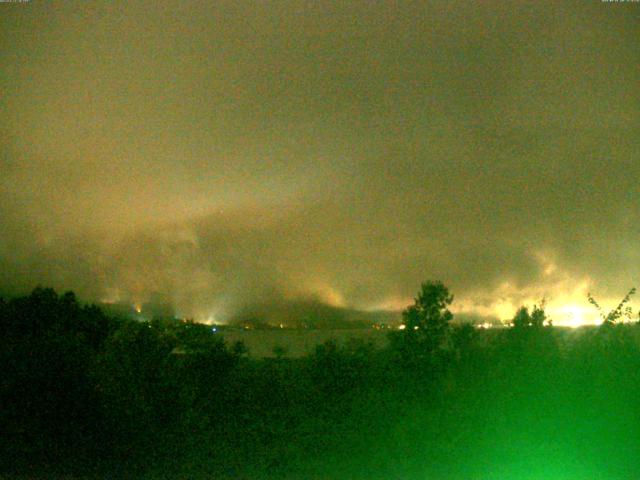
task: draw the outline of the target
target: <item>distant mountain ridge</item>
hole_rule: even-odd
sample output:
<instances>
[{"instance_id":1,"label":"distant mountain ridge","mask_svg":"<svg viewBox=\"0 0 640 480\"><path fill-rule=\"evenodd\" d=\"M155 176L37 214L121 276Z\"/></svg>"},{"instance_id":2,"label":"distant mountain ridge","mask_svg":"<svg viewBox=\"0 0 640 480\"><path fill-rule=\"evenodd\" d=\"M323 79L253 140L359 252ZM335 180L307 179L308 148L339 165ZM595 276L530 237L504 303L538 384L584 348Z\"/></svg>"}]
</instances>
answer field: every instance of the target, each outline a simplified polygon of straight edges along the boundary
<instances>
[{"instance_id":1,"label":"distant mountain ridge","mask_svg":"<svg viewBox=\"0 0 640 480\"><path fill-rule=\"evenodd\" d=\"M265 302L245 307L229 319L229 325L248 326L253 328L270 327L328 329L339 329L370 328L374 325L389 325L396 326L401 323L401 312L380 310L376 311L367 311L349 308L334 306L313 299L309 300L297 300L285 302Z\"/></svg>"}]
</instances>

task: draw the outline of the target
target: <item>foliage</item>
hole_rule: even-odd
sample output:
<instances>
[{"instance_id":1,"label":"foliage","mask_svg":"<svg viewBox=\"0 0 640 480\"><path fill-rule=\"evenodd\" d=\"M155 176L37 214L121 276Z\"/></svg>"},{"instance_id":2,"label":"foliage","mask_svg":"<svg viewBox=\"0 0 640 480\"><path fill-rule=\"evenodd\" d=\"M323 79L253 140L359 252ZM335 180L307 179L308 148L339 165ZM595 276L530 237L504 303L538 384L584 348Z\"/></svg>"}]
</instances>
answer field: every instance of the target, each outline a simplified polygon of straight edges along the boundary
<instances>
[{"instance_id":1,"label":"foliage","mask_svg":"<svg viewBox=\"0 0 640 480\"><path fill-rule=\"evenodd\" d=\"M523 329L528 328L539 329L544 326L545 321L548 321L545 311L545 300L540 301L540 305L535 305L530 313L527 306L520 307L516 313L512 321L513 327L516 329Z\"/></svg>"},{"instance_id":2,"label":"foliage","mask_svg":"<svg viewBox=\"0 0 640 480\"><path fill-rule=\"evenodd\" d=\"M454 316L447 307L453 302L453 297L443 283L438 281L429 281L422 284L421 289L413 304L403 311L403 323L404 327L400 339L403 344L405 354L432 357L448 346L450 331L450 323Z\"/></svg>"},{"instance_id":3,"label":"foliage","mask_svg":"<svg viewBox=\"0 0 640 480\"><path fill-rule=\"evenodd\" d=\"M0 451L9 452L13 464L53 460L67 457L71 451L77 458L89 453L97 432L92 427L100 423L100 406L91 376L94 360L103 350L110 334L118 328L118 322L105 316L100 310L92 306L81 306L70 291L59 297L52 289L37 287L30 295L0 303L0 368L2 375L0 386L0 429L3 433L0 440Z\"/></svg>"},{"instance_id":4,"label":"foliage","mask_svg":"<svg viewBox=\"0 0 640 480\"><path fill-rule=\"evenodd\" d=\"M601 317L604 326L610 326L614 324L623 317L624 317L630 320L632 316L632 308L629 306L624 307L630 300L632 295L636 294L636 288L632 287L629 291L617 306L617 307L605 314L604 310L590 293L588 293L588 302L594 306L598 311L600 317Z\"/></svg>"},{"instance_id":5,"label":"foliage","mask_svg":"<svg viewBox=\"0 0 640 480\"><path fill-rule=\"evenodd\" d=\"M106 317L97 308L80 305L71 293L59 296L49 289L37 289L28 297L0 301L0 372L0 475L18 473L25 478L245 478L249 479L302 478L485 478L486 469L501 465L504 478L519 478L507 465L523 465L537 477L554 476L541 457L571 462L577 444L584 453L580 465L593 465L593 471L575 473L578 478L626 478L610 473L611 465L625 473L640 468L635 452L640 448L640 430L634 410L630 408L640 395L640 328L636 325L611 323L608 329L573 329L545 328L544 304L516 312L513 329L477 329L470 325L450 325L452 296L441 283L425 283L414 305L405 310L406 327L386 350L363 341L325 342L307 357L252 358L241 346L230 346L208 326L171 320L148 323ZM394 362L399 351L406 353L413 363ZM451 366L437 375L427 375L434 365ZM549 445L550 434L559 441Z\"/></svg>"},{"instance_id":6,"label":"foliage","mask_svg":"<svg viewBox=\"0 0 640 480\"><path fill-rule=\"evenodd\" d=\"M455 326L452 331L452 343L459 360L462 359L467 360L469 356L473 353L477 339L479 335L479 331L470 323L463 323L463 324Z\"/></svg>"}]
</instances>

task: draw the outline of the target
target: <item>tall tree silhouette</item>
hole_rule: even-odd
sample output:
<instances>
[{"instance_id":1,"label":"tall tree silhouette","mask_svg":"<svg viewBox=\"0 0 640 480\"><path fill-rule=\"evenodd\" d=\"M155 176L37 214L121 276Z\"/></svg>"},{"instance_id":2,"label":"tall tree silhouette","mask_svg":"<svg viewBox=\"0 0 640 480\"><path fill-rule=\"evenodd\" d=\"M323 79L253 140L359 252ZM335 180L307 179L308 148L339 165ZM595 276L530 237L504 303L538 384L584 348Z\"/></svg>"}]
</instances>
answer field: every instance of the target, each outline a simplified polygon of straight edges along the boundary
<instances>
[{"instance_id":1,"label":"tall tree silhouette","mask_svg":"<svg viewBox=\"0 0 640 480\"><path fill-rule=\"evenodd\" d=\"M404 352L412 357L420 357L432 359L445 349L450 339L450 323L454 316L447 307L453 302L453 296L441 281L428 281L422 284L421 289L413 304L403 311L403 319L404 329L400 337L401 348Z\"/></svg>"},{"instance_id":2,"label":"tall tree silhouette","mask_svg":"<svg viewBox=\"0 0 640 480\"><path fill-rule=\"evenodd\" d=\"M529 328L539 329L544 326L544 322L548 320L547 316L544 310L545 306L544 298L539 305L535 305L530 313L527 306L520 307L516 313L512 321L513 327L519 330Z\"/></svg>"}]
</instances>

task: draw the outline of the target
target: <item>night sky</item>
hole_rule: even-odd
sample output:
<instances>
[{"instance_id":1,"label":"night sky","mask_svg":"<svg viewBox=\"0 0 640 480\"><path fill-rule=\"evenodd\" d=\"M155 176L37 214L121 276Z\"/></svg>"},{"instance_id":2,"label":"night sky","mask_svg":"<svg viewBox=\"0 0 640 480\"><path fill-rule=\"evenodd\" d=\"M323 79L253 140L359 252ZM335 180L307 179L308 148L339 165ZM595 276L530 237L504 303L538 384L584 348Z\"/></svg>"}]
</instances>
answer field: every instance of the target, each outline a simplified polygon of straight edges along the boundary
<instances>
[{"instance_id":1,"label":"night sky","mask_svg":"<svg viewBox=\"0 0 640 480\"><path fill-rule=\"evenodd\" d=\"M640 91L639 4L598 1L376 2L249 1L32 2L0 4L0 293L23 293L39 284L76 292L83 300L106 302L170 302L180 315L222 320L246 305L309 299L357 309L400 309L409 304L424 280L441 279L456 296L454 312L510 319L520 303L532 303L545 296L556 323L585 321L595 312L585 299L589 291L605 304L619 301L632 285L640 286Z\"/></svg>"}]
</instances>

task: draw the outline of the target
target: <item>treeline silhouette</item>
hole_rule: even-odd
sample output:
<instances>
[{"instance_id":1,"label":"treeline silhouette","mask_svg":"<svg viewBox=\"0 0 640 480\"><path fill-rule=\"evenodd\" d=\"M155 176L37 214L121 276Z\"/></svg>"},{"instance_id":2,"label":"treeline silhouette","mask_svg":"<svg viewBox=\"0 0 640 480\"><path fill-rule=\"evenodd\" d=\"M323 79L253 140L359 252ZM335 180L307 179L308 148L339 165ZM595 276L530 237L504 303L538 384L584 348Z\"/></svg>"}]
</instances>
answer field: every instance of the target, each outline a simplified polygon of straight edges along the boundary
<instances>
[{"instance_id":1,"label":"treeline silhouette","mask_svg":"<svg viewBox=\"0 0 640 480\"><path fill-rule=\"evenodd\" d=\"M543 305L517 310L512 328L482 330L469 325L455 325L449 308L454 298L441 282L424 283L414 303L403 312L404 330L392 332L387 349L354 339L342 345L329 340L305 358L252 358L242 344L229 345L207 325L160 318L146 323L106 316L99 308L80 304L72 292L60 295L47 288L37 288L27 297L0 300L0 474L27 477L189 478L459 479L474 478L633 478L640 468L640 329L637 324L619 323L620 315L611 314L601 327L570 330L549 326ZM625 311L626 296L618 311Z\"/></svg>"}]
</instances>

